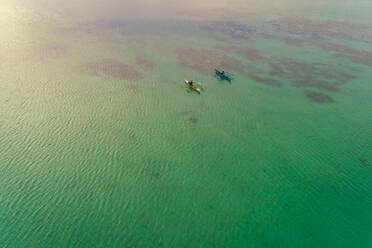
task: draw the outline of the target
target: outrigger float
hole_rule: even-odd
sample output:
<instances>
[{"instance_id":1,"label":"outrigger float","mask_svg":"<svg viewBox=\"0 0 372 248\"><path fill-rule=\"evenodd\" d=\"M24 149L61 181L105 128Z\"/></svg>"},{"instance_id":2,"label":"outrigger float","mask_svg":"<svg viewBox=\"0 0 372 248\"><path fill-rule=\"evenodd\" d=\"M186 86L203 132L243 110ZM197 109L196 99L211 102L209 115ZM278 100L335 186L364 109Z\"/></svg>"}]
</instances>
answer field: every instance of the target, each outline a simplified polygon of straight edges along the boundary
<instances>
[{"instance_id":1,"label":"outrigger float","mask_svg":"<svg viewBox=\"0 0 372 248\"><path fill-rule=\"evenodd\" d=\"M194 91L198 93L199 95L201 91L201 89L194 85L192 85L190 81L186 80L185 79L185 84L187 85L189 89Z\"/></svg>"}]
</instances>

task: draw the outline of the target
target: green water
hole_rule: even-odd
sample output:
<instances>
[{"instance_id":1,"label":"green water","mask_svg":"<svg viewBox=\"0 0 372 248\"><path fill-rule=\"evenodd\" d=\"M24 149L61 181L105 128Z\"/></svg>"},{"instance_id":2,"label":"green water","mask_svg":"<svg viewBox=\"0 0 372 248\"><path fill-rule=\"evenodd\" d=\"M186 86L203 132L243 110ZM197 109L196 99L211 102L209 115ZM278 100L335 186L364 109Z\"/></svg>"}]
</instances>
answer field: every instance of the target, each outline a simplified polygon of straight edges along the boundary
<instances>
[{"instance_id":1,"label":"green water","mask_svg":"<svg viewBox=\"0 0 372 248\"><path fill-rule=\"evenodd\" d=\"M189 3L160 1L108 1L108 6L87 1L0 1L0 247L359 247L372 247L372 56L372 20L367 9L372 7L369 1L348 2L328 1L299 1L283 0L278 3L247 1ZM232 83L217 80L213 75L214 66L224 67L235 75ZM204 91L199 95L185 91L184 78L202 82ZM258 57L245 56L243 49L254 49L260 53ZM277 85L272 85L259 78L275 81ZM301 41L285 43L289 38Z\"/></svg>"}]
</instances>

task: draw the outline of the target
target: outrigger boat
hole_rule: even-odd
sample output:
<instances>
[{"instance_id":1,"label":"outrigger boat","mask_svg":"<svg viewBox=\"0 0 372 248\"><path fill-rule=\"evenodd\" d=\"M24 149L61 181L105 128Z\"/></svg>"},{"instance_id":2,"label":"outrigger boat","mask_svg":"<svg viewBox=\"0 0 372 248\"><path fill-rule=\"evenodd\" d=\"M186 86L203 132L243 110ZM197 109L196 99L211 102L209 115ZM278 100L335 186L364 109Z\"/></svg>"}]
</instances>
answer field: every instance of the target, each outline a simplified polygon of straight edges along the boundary
<instances>
[{"instance_id":1,"label":"outrigger boat","mask_svg":"<svg viewBox=\"0 0 372 248\"><path fill-rule=\"evenodd\" d=\"M232 80L232 75L230 73L226 72L220 71L217 69L215 69L215 73L218 78L219 76L219 79L223 80L227 80L229 82L233 81Z\"/></svg>"},{"instance_id":2,"label":"outrigger boat","mask_svg":"<svg viewBox=\"0 0 372 248\"><path fill-rule=\"evenodd\" d=\"M191 81L185 80L185 84L189 87L188 88L198 93L199 95L201 91L201 89L194 85L191 85L190 82Z\"/></svg>"}]
</instances>

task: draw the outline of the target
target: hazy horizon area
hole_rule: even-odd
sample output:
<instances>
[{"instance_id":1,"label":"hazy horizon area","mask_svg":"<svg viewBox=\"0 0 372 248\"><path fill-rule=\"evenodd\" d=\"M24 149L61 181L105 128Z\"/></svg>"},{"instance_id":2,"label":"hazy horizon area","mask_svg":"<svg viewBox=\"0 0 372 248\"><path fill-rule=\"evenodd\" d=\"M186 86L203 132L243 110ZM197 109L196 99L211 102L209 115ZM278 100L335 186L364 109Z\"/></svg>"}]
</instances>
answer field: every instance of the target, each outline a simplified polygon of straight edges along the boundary
<instances>
[{"instance_id":1,"label":"hazy horizon area","mask_svg":"<svg viewBox=\"0 0 372 248\"><path fill-rule=\"evenodd\" d=\"M301 16L305 15L309 16L316 15L320 18L329 19L349 19L356 22L371 21L372 17L369 15L368 8L370 5L369 1L358 0L356 5L354 1L322 0L311 1L303 0L287 0L275 1L265 0L261 1L251 0L214 1L210 0L203 1L161 0L111 0L107 1L95 0L55 0L51 1L45 0L37 0L27 1L23 0L9 1L3 0L7 6L11 6L22 7L38 11L49 11L52 13L60 15L65 18L89 19L102 18L123 18L177 20L198 20L231 21L248 20L252 18L256 18L263 19L272 17L287 16ZM332 16L324 15L331 12Z\"/></svg>"}]
</instances>

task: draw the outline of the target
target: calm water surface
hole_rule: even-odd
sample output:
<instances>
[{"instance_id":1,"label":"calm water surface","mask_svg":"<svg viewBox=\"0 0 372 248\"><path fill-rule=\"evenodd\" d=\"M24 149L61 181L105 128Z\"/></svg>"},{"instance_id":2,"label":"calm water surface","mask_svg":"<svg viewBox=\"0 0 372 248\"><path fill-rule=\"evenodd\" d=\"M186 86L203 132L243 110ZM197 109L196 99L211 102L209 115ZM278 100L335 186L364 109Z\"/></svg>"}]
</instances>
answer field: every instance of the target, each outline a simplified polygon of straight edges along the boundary
<instances>
[{"instance_id":1,"label":"calm water surface","mask_svg":"<svg viewBox=\"0 0 372 248\"><path fill-rule=\"evenodd\" d=\"M303 0L257 1L253 0L213 1L146 1L0 0L0 247L295 247L372 247L372 22L370 1ZM199 95L186 92L184 82L185 78L201 82L204 91ZM217 80L213 75L215 67L234 73L233 83Z\"/></svg>"}]
</instances>

